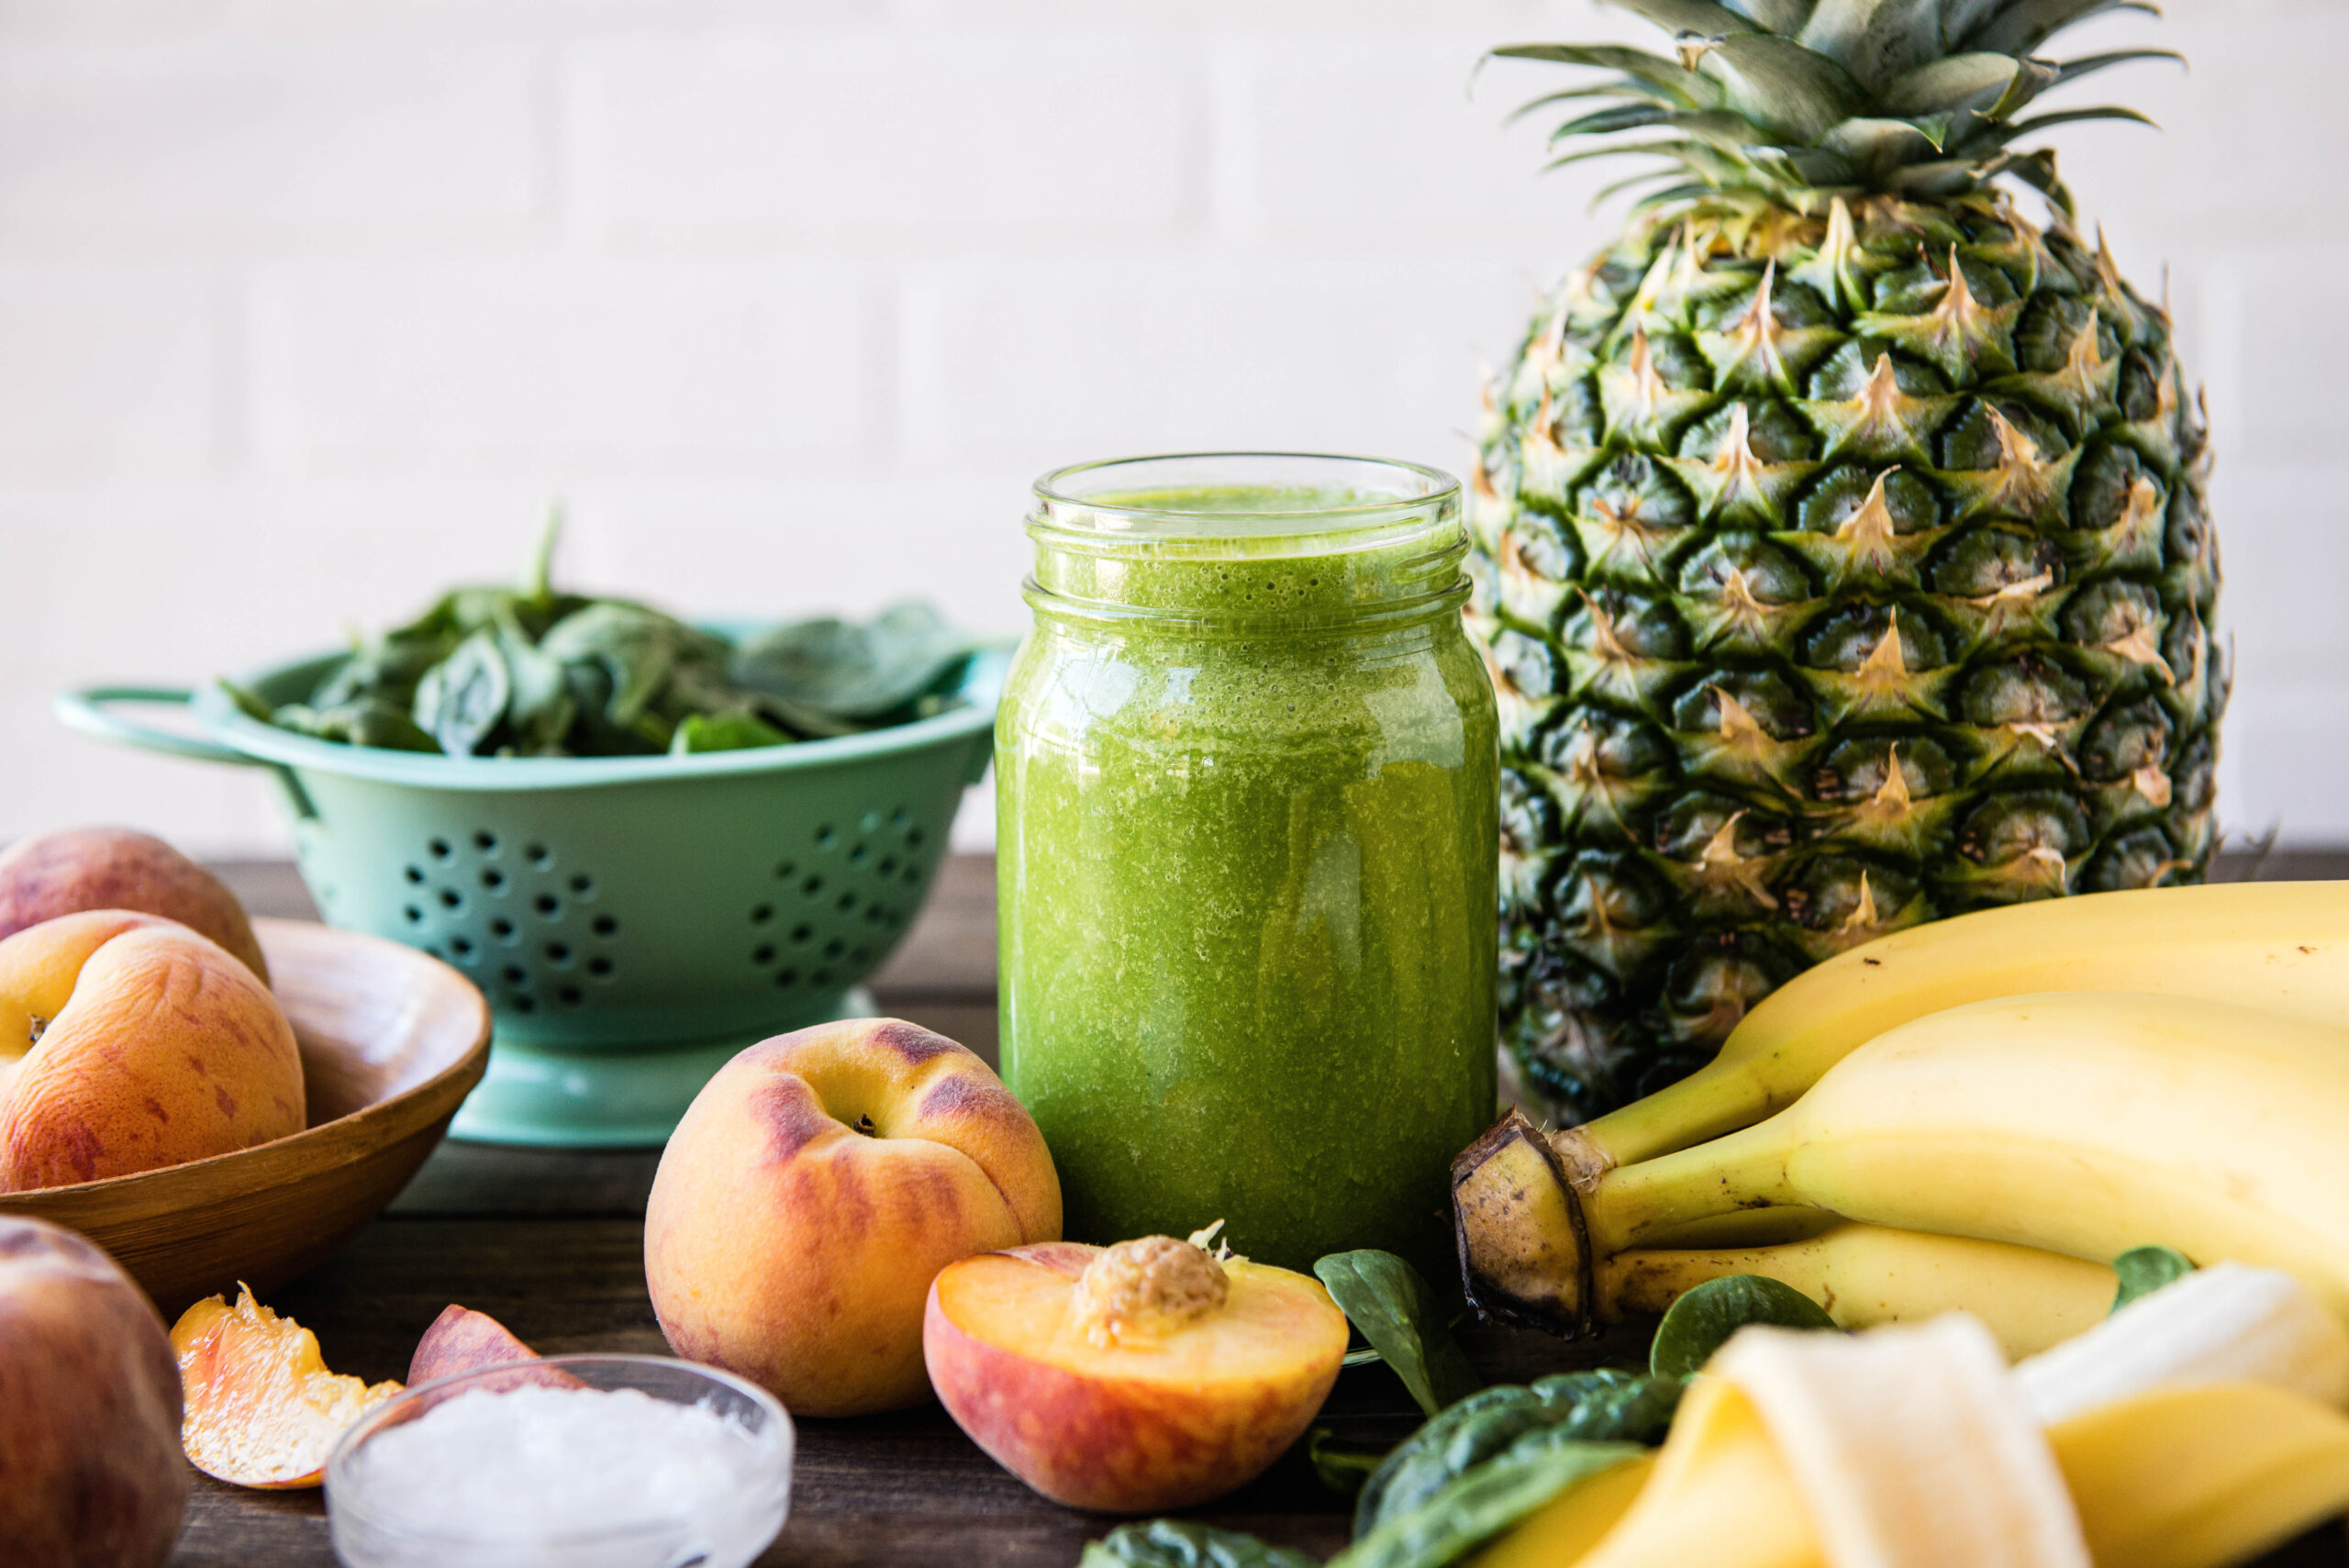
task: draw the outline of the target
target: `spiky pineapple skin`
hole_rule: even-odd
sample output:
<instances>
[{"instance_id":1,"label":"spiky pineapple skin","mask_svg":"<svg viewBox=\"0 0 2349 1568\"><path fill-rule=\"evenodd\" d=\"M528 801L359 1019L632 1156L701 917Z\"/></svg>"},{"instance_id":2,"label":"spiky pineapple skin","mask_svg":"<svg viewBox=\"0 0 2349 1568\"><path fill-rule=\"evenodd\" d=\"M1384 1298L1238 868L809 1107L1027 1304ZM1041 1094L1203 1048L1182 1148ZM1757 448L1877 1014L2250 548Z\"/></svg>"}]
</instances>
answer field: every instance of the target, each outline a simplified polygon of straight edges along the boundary
<instances>
[{"instance_id":1,"label":"spiky pineapple skin","mask_svg":"<svg viewBox=\"0 0 2349 1568\"><path fill-rule=\"evenodd\" d=\"M1570 1120L1600 1114L1701 1065L1751 1005L1800 969L1867 939L1927 920L2022 898L2200 879L2213 847L2213 771L2227 678L2214 634L2219 569L2205 504L2205 431L2172 353L2169 321L2065 226L2041 231L1998 197L1913 204L1879 196L1808 215L1748 204L1645 219L1543 303L1487 408L1474 486L1471 632L1485 647L1502 707L1501 1037L1523 1096Z\"/></svg>"}]
</instances>

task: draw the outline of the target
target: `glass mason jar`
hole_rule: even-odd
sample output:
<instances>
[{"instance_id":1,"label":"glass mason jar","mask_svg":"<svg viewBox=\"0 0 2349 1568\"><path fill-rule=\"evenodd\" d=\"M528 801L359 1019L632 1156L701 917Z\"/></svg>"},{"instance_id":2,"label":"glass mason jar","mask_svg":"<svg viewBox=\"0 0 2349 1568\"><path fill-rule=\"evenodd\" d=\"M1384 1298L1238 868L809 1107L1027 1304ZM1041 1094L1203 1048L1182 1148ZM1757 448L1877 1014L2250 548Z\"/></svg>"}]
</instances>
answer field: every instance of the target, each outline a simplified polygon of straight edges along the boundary
<instances>
[{"instance_id":1,"label":"glass mason jar","mask_svg":"<svg viewBox=\"0 0 2349 1568\"><path fill-rule=\"evenodd\" d=\"M1097 1243L1228 1222L1227 1240L1245 1255L1300 1270L1333 1250L1384 1247L1448 1273L1448 1162L1494 1115L1497 758L1495 692L1460 623L1466 542L1456 481L1434 469L1364 459L1209 453L1089 464L1052 473L1035 485L1032 630L1010 672L996 729L1002 1048L1006 1079L1044 1131L1063 1184L1069 1237Z\"/></svg>"}]
</instances>

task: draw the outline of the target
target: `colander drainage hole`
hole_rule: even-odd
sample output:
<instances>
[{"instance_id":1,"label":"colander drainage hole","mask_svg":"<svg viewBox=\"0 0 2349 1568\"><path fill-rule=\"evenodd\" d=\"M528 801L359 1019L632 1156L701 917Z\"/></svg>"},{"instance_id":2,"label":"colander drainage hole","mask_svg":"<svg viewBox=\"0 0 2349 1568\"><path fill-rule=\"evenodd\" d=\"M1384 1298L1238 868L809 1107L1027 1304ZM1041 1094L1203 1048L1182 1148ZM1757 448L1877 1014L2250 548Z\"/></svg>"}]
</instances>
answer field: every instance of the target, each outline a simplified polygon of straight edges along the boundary
<instances>
[{"instance_id":1,"label":"colander drainage hole","mask_svg":"<svg viewBox=\"0 0 2349 1568\"><path fill-rule=\"evenodd\" d=\"M790 934L790 940L796 944L804 944L811 939L812 931L810 927L803 924L794 928Z\"/></svg>"},{"instance_id":2,"label":"colander drainage hole","mask_svg":"<svg viewBox=\"0 0 2349 1568\"><path fill-rule=\"evenodd\" d=\"M775 972L774 984L780 988L787 988L796 984L798 980L797 971L790 968L785 968Z\"/></svg>"},{"instance_id":3,"label":"colander drainage hole","mask_svg":"<svg viewBox=\"0 0 2349 1568\"><path fill-rule=\"evenodd\" d=\"M607 979L613 972L613 963L608 958L597 957L590 960L586 967L590 975L599 980Z\"/></svg>"},{"instance_id":4,"label":"colander drainage hole","mask_svg":"<svg viewBox=\"0 0 2349 1568\"><path fill-rule=\"evenodd\" d=\"M514 938L516 929L512 921L502 917L490 921L490 929L493 935L502 940L509 941Z\"/></svg>"},{"instance_id":5,"label":"colander drainage hole","mask_svg":"<svg viewBox=\"0 0 2349 1568\"><path fill-rule=\"evenodd\" d=\"M526 984L528 980L528 973L520 965L509 964L501 971L502 976L509 984L518 986Z\"/></svg>"},{"instance_id":6,"label":"colander drainage hole","mask_svg":"<svg viewBox=\"0 0 2349 1568\"><path fill-rule=\"evenodd\" d=\"M550 919L557 917L561 910L560 900L551 895L540 894L534 901L534 906L538 913Z\"/></svg>"},{"instance_id":7,"label":"colander drainage hole","mask_svg":"<svg viewBox=\"0 0 2349 1568\"><path fill-rule=\"evenodd\" d=\"M878 875L885 878L894 875L897 872L899 863L894 854L883 857L876 864L875 871Z\"/></svg>"},{"instance_id":8,"label":"colander drainage hole","mask_svg":"<svg viewBox=\"0 0 2349 1568\"><path fill-rule=\"evenodd\" d=\"M462 936L451 937L449 944L451 951L461 958L469 957L473 951L473 944L469 939Z\"/></svg>"},{"instance_id":9,"label":"colander drainage hole","mask_svg":"<svg viewBox=\"0 0 2349 1568\"><path fill-rule=\"evenodd\" d=\"M570 890L576 895L583 897L593 897L595 891L595 884L592 879L585 875L573 875L569 882Z\"/></svg>"},{"instance_id":10,"label":"colander drainage hole","mask_svg":"<svg viewBox=\"0 0 2349 1568\"><path fill-rule=\"evenodd\" d=\"M495 834L485 830L477 830L473 836L473 844L478 851L484 854L495 854L498 847L498 841Z\"/></svg>"},{"instance_id":11,"label":"colander drainage hole","mask_svg":"<svg viewBox=\"0 0 2349 1568\"><path fill-rule=\"evenodd\" d=\"M889 826L901 831L907 827L909 819L908 812L905 806L900 806L893 809L889 818Z\"/></svg>"},{"instance_id":12,"label":"colander drainage hole","mask_svg":"<svg viewBox=\"0 0 2349 1568\"><path fill-rule=\"evenodd\" d=\"M763 944L753 950L751 957L753 963L762 967L774 962L776 956L776 950L771 945Z\"/></svg>"},{"instance_id":13,"label":"colander drainage hole","mask_svg":"<svg viewBox=\"0 0 2349 1568\"><path fill-rule=\"evenodd\" d=\"M853 912L857 906L857 895L852 891L842 895L836 906L843 914Z\"/></svg>"},{"instance_id":14,"label":"colander drainage hole","mask_svg":"<svg viewBox=\"0 0 2349 1568\"><path fill-rule=\"evenodd\" d=\"M837 938L826 943L823 950L826 958L838 960L845 951L845 944Z\"/></svg>"},{"instance_id":15,"label":"colander drainage hole","mask_svg":"<svg viewBox=\"0 0 2349 1568\"><path fill-rule=\"evenodd\" d=\"M404 917L411 924L421 922L424 917L422 909L414 905L407 905L403 907Z\"/></svg>"},{"instance_id":16,"label":"colander drainage hole","mask_svg":"<svg viewBox=\"0 0 2349 1568\"><path fill-rule=\"evenodd\" d=\"M773 906L763 904L753 907L749 915L752 924L764 924L772 919L774 913Z\"/></svg>"},{"instance_id":17,"label":"colander drainage hole","mask_svg":"<svg viewBox=\"0 0 2349 1568\"><path fill-rule=\"evenodd\" d=\"M592 931L598 937L610 938L618 933L618 923L615 917L607 915L596 917L591 925Z\"/></svg>"},{"instance_id":18,"label":"colander drainage hole","mask_svg":"<svg viewBox=\"0 0 2349 1568\"><path fill-rule=\"evenodd\" d=\"M419 867L412 864L404 868L404 874L407 882L412 884L421 884L425 880L425 872Z\"/></svg>"},{"instance_id":19,"label":"colander drainage hole","mask_svg":"<svg viewBox=\"0 0 2349 1568\"><path fill-rule=\"evenodd\" d=\"M543 870L551 865L553 858L551 851L542 844L533 843L526 846L524 854L534 867Z\"/></svg>"},{"instance_id":20,"label":"colander drainage hole","mask_svg":"<svg viewBox=\"0 0 2349 1568\"><path fill-rule=\"evenodd\" d=\"M572 951L566 944L556 942L547 944L543 950L544 954L548 961L558 965L567 966L572 960Z\"/></svg>"},{"instance_id":21,"label":"colander drainage hole","mask_svg":"<svg viewBox=\"0 0 2349 1568\"><path fill-rule=\"evenodd\" d=\"M817 875L811 875L802 884L803 893L807 895L812 897L820 894L824 885L823 879Z\"/></svg>"},{"instance_id":22,"label":"colander drainage hole","mask_svg":"<svg viewBox=\"0 0 2349 1568\"><path fill-rule=\"evenodd\" d=\"M869 851L868 847L862 841L852 847L848 858L852 863L861 863L868 857Z\"/></svg>"},{"instance_id":23,"label":"colander drainage hole","mask_svg":"<svg viewBox=\"0 0 2349 1568\"><path fill-rule=\"evenodd\" d=\"M452 848L446 839L435 838L428 843L428 849L433 859L447 860L452 852Z\"/></svg>"},{"instance_id":24,"label":"colander drainage hole","mask_svg":"<svg viewBox=\"0 0 2349 1568\"><path fill-rule=\"evenodd\" d=\"M502 873L493 868L484 870L481 874L481 882L484 888L493 893L501 892L507 880Z\"/></svg>"},{"instance_id":25,"label":"colander drainage hole","mask_svg":"<svg viewBox=\"0 0 2349 1568\"><path fill-rule=\"evenodd\" d=\"M834 828L829 824L823 824L817 828L814 835L814 842L818 851L829 851L837 841L837 837Z\"/></svg>"},{"instance_id":26,"label":"colander drainage hole","mask_svg":"<svg viewBox=\"0 0 2349 1568\"><path fill-rule=\"evenodd\" d=\"M443 906L452 910L460 908L462 901L460 894L455 889L441 889L439 894L439 900Z\"/></svg>"},{"instance_id":27,"label":"colander drainage hole","mask_svg":"<svg viewBox=\"0 0 2349 1568\"><path fill-rule=\"evenodd\" d=\"M786 860L778 863L774 870L774 875L779 880L789 881L796 873L796 867L794 862Z\"/></svg>"},{"instance_id":28,"label":"colander drainage hole","mask_svg":"<svg viewBox=\"0 0 2349 1568\"><path fill-rule=\"evenodd\" d=\"M925 840L924 830L917 824L907 828L905 835L908 847L918 847Z\"/></svg>"}]
</instances>

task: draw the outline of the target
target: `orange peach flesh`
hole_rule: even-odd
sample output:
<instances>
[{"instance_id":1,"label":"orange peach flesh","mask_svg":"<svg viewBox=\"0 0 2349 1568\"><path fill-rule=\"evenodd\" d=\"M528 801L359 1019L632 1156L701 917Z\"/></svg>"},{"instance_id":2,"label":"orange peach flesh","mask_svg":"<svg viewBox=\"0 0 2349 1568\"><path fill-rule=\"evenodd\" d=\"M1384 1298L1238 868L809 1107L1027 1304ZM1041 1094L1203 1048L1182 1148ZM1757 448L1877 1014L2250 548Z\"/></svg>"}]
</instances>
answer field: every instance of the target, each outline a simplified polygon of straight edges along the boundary
<instances>
[{"instance_id":1,"label":"orange peach flesh","mask_svg":"<svg viewBox=\"0 0 2349 1568\"><path fill-rule=\"evenodd\" d=\"M970 1258L943 1270L933 1285L925 1321L925 1348L931 1382L951 1414L978 1445L1041 1494L1070 1506L1110 1512L1148 1512L1190 1506L1227 1493L1260 1474L1301 1434L1334 1385L1347 1341L1347 1323L1318 1282L1292 1273L1236 1259L1226 1264L1230 1293L1221 1307L1156 1335L1131 1336L1104 1346L1075 1307L1077 1279L1103 1249L1060 1242Z\"/></svg>"},{"instance_id":2,"label":"orange peach flesh","mask_svg":"<svg viewBox=\"0 0 2349 1568\"><path fill-rule=\"evenodd\" d=\"M259 1489L291 1489L321 1485L324 1464L337 1439L358 1418L401 1393L400 1382L373 1384L328 1371L314 1334L256 1302L248 1289L232 1308L217 1296L193 1305L171 1331L185 1397L181 1442L194 1466L225 1482Z\"/></svg>"}]
</instances>

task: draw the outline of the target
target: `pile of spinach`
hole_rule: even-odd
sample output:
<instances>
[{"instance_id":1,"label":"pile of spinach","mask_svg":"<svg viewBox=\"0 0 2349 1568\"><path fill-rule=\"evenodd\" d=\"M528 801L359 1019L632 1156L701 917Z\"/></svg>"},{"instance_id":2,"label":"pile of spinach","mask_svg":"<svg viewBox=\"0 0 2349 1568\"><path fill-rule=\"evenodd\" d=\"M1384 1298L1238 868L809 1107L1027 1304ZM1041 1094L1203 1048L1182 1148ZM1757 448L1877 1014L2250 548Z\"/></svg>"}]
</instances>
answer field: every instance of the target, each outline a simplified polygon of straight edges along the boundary
<instances>
[{"instance_id":1,"label":"pile of spinach","mask_svg":"<svg viewBox=\"0 0 2349 1568\"><path fill-rule=\"evenodd\" d=\"M940 690L976 646L920 603L898 605L861 626L828 617L774 626L735 643L637 602L558 592L550 581L557 526L552 520L520 585L453 588L417 618L362 643L327 670L302 701L273 705L226 681L222 686L247 716L297 733L335 742L468 757L581 757L702 752L777 745L883 727L937 713L949 702Z\"/></svg>"},{"instance_id":2,"label":"pile of spinach","mask_svg":"<svg viewBox=\"0 0 2349 1568\"><path fill-rule=\"evenodd\" d=\"M1678 1299L1659 1325L1646 1373L1600 1368L1481 1389L1431 1286L1406 1261L1385 1252L1358 1251L1322 1258L1314 1269L1375 1357L1390 1364L1430 1418L1402 1443L1380 1458L1330 1452L1318 1433L1312 1455L1326 1482L1359 1485L1351 1543L1327 1568L1450 1568L1585 1480L1663 1442L1688 1376L1739 1329L1755 1323L1798 1329L1832 1329L1820 1307L1783 1284L1755 1276L1730 1276L1699 1285ZM1163 1519L1120 1527L1088 1545L1079 1568L1310 1568L1312 1559L1246 1534L1194 1522Z\"/></svg>"}]
</instances>

